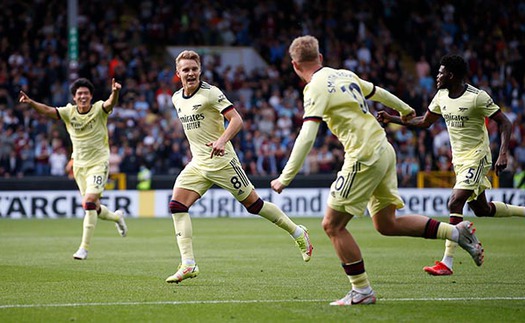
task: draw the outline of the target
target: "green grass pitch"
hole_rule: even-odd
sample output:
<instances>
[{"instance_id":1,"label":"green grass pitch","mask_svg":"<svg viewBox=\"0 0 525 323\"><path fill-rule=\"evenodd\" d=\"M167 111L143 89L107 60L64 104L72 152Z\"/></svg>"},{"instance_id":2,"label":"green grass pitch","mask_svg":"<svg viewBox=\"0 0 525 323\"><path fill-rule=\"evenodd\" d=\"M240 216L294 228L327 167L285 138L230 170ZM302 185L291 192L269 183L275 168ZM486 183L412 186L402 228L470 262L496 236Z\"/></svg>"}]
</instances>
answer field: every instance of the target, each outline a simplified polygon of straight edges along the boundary
<instances>
[{"instance_id":1,"label":"green grass pitch","mask_svg":"<svg viewBox=\"0 0 525 323\"><path fill-rule=\"evenodd\" d=\"M82 219L36 220L18 220L0 219L0 322L357 322L525 322L525 218L496 219L472 218L486 251L485 264L478 269L465 251L458 250L453 276L431 277L422 271L422 267L441 259L445 242L423 239L382 237L375 231L369 218L353 219L348 226L360 243L369 277L378 297L377 305L340 307L328 306L329 302L345 295L350 286L328 239L322 230L319 218L295 218L296 222L307 225L315 250L310 263L304 263L292 239L284 232L265 220L253 217L246 219L219 218L209 219L193 219L195 253L201 272L197 278L184 281L178 285L165 283L164 279L176 271L179 260L171 219L128 219L129 235L125 238L119 237L113 223L99 220L87 261L76 261L71 258L80 241Z\"/></svg>"}]
</instances>

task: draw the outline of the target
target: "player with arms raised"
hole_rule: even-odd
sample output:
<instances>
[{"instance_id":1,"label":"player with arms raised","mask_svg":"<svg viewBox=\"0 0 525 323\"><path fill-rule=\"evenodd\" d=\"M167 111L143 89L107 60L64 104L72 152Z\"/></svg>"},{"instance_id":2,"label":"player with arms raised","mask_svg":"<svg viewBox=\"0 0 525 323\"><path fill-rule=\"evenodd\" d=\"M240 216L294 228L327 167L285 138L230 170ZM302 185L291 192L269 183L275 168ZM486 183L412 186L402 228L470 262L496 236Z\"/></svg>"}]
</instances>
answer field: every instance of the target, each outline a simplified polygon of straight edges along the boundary
<instances>
[{"instance_id":1,"label":"player with arms raised","mask_svg":"<svg viewBox=\"0 0 525 323\"><path fill-rule=\"evenodd\" d=\"M446 55L441 59L436 81L438 90L424 116L419 116L407 121L382 111L378 113L378 120L385 123L391 122L408 126L423 128L428 128L442 116L445 120L450 137L456 182L449 201L450 223L457 224L463 221L463 210L466 202L478 217L496 217L525 216L525 208L495 201L488 203L484 190L492 188L487 176L492 164L492 159L488 134L485 123L487 117L495 121L498 125L501 137L501 144L495 168L497 174L507 167L507 156L512 124L486 92L464 82L468 70L467 63L460 55ZM444 255L442 261L436 261L434 266L423 267L425 271L432 275L452 275L453 257L458 244L453 241L447 240Z\"/></svg>"},{"instance_id":2,"label":"player with arms raised","mask_svg":"<svg viewBox=\"0 0 525 323\"><path fill-rule=\"evenodd\" d=\"M344 163L330 189L327 209L322 222L323 228L330 239L352 286L351 291L342 299L332 302L331 305L347 305L372 304L376 302L376 296L370 285L359 246L346 227L352 217L364 215L367 205L377 232L389 236L409 236L433 239L450 239L459 242L462 247L469 252L479 266L483 260L483 249L475 236L470 222L466 221L457 226L439 222L421 215L413 215L396 217L395 210L402 207L403 203L398 193L396 171L396 156L393 148L386 139L386 134L369 110L366 99L377 101L400 112L407 120L414 115L414 110L392 94L359 77L349 70L338 70L323 66L317 39L311 36L303 36L295 39L289 47L293 68L297 75L307 83L304 89L304 114L302 127L292 150L290 158L280 176L271 182L272 189L279 193L291 182L301 167L316 138L320 122L325 121L331 132L337 137L344 147L345 155Z\"/></svg>"},{"instance_id":3,"label":"player with arms raised","mask_svg":"<svg viewBox=\"0 0 525 323\"><path fill-rule=\"evenodd\" d=\"M90 244L98 218L115 222L119 234L124 238L127 233L127 227L124 220L124 213L120 210L112 212L105 206L100 203L100 198L104 190L109 171L109 149L107 123L108 116L117 103L121 85L112 78L111 94L108 99L90 104L93 98L94 86L90 81L84 78L80 78L73 83L70 88L75 104L69 104L64 107L54 108L30 99L28 95L21 90L20 95L20 102L28 104L40 114L56 120L61 119L64 123L71 139L73 148L73 171L74 177L83 199L82 203L85 213L82 238L80 246L73 256L76 260L83 260L87 259Z\"/></svg>"},{"instance_id":4,"label":"player with arms raised","mask_svg":"<svg viewBox=\"0 0 525 323\"><path fill-rule=\"evenodd\" d=\"M196 52L187 50L180 53L176 59L176 71L184 87L173 94L172 100L190 145L192 160L181 172L175 182L169 208L172 214L177 242L181 256L181 263L176 273L166 279L167 283L178 283L185 279L195 277L200 273L195 261L192 243L192 225L188 209L214 184L229 191L235 198L243 204L250 213L258 215L270 221L290 234L295 240L300 249L304 261L309 261L312 253L312 247L305 227L296 225L274 203L263 201L259 196L242 168L235 151L230 141L242 128L243 120L232 104L218 88L200 80L201 70L200 56ZM224 125L225 119L228 120L228 127Z\"/></svg>"}]
</instances>

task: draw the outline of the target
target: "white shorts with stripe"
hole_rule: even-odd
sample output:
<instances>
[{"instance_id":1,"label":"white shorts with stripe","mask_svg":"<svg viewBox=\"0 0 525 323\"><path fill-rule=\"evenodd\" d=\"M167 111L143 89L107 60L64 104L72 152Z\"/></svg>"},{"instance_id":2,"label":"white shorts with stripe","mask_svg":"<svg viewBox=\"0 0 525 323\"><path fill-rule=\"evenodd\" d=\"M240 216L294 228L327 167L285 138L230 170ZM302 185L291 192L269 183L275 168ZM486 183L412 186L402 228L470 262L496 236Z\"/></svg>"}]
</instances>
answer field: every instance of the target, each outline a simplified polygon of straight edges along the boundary
<instances>
[{"instance_id":1,"label":"white shorts with stripe","mask_svg":"<svg viewBox=\"0 0 525 323\"><path fill-rule=\"evenodd\" d=\"M181 172L178 176L174 185L175 188L182 188L194 191L198 193L202 197L207 190L211 188L214 184L230 192L238 201L242 201L246 199L254 188L251 182L237 159L233 158L228 165L221 169L217 170L204 170L196 166L190 162Z\"/></svg>"},{"instance_id":2,"label":"white shorts with stripe","mask_svg":"<svg viewBox=\"0 0 525 323\"><path fill-rule=\"evenodd\" d=\"M467 201L468 202L475 200L484 191L492 187L487 175L491 168L491 163L487 155L479 160L468 161L461 164L454 165L454 170L456 174L456 182L453 189L471 190L473 192Z\"/></svg>"},{"instance_id":3,"label":"white shorts with stripe","mask_svg":"<svg viewBox=\"0 0 525 323\"><path fill-rule=\"evenodd\" d=\"M332 183L328 200L328 206L337 211L349 213L355 216L363 216L367 207L372 216L384 208L390 205L394 205L398 208L402 208L404 204L398 192L396 168L396 155L394 150L390 143L386 142L383 147L381 152L381 156L373 165L367 165L363 164L358 161L345 161L341 171L338 172L336 180Z\"/></svg>"},{"instance_id":4,"label":"white shorts with stripe","mask_svg":"<svg viewBox=\"0 0 525 323\"><path fill-rule=\"evenodd\" d=\"M109 162L108 161L85 167L77 167L73 161L73 171L75 180L80 191L82 196L88 193L91 194L102 194L105 188L106 183L108 179L109 173Z\"/></svg>"}]
</instances>

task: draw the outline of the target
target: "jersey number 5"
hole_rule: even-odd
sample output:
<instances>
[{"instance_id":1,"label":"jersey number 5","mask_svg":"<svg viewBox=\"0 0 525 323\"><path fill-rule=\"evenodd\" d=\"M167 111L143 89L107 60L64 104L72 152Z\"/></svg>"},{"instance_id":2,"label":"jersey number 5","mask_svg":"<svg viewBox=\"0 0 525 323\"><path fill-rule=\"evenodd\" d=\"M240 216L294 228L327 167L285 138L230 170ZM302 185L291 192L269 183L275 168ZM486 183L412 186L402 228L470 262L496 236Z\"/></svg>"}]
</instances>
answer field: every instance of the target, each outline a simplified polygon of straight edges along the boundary
<instances>
[{"instance_id":1,"label":"jersey number 5","mask_svg":"<svg viewBox=\"0 0 525 323\"><path fill-rule=\"evenodd\" d=\"M347 93L353 97L353 98L358 104L362 112L366 114L369 110L366 100L363 95L359 87L356 83L351 83L346 86L345 85L341 86L341 88L342 92Z\"/></svg>"}]
</instances>

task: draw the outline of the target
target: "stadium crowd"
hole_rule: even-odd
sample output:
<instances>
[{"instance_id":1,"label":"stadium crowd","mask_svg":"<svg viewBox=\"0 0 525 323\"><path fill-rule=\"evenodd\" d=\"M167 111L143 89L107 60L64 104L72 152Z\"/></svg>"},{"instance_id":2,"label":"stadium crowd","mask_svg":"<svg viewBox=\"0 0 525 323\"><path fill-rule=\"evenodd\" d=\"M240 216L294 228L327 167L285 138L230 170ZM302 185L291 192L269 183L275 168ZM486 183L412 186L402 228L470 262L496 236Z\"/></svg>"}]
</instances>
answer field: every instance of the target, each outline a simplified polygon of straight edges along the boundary
<instances>
[{"instance_id":1,"label":"stadium crowd","mask_svg":"<svg viewBox=\"0 0 525 323\"><path fill-rule=\"evenodd\" d=\"M396 0L339 2L330 0L239 1L182 1L147 0L143 1L79 1L79 63L76 76L89 78L100 91L106 91L113 77L123 85L120 100L108 123L110 139L110 171L137 175L141 166L146 166L155 174L177 174L191 158L189 148L171 101L171 95L181 87L175 75L173 58L166 59L165 46L252 46L265 60L269 67L251 71L242 67L223 66L212 58L203 62L203 79L222 88L244 118L244 129L233 141L248 175L278 175L284 165L302 122L301 81L294 75L287 51L290 40L301 34L312 34L321 40L321 50L328 65L347 68L394 93L423 115L435 92L435 78L441 56L449 52L461 53L469 63L469 83L488 92L513 123L509 172L523 172L525 168L525 91L525 0L509 0L505 6L493 1L434 1ZM61 123L46 120L18 101L20 89L40 102L55 106L65 106L69 101L67 1L3 1L0 25L0 177L15 177L49 175L64 176L71 151L65 128ZM389 126L385 129L398 154L398 172L401 187L414 186L417 172L421 170L452 170L450 149L445 125L442 121L426 131ZM305 174L332 173L343 160L343 150L324 125L302 171ZM499 136L492 121L487 121L495 159L499 146ZM94 100L107 97L108 93L95 91ZM372 113L384 108L370 102Z\"/></svg>"}]
</instances>

